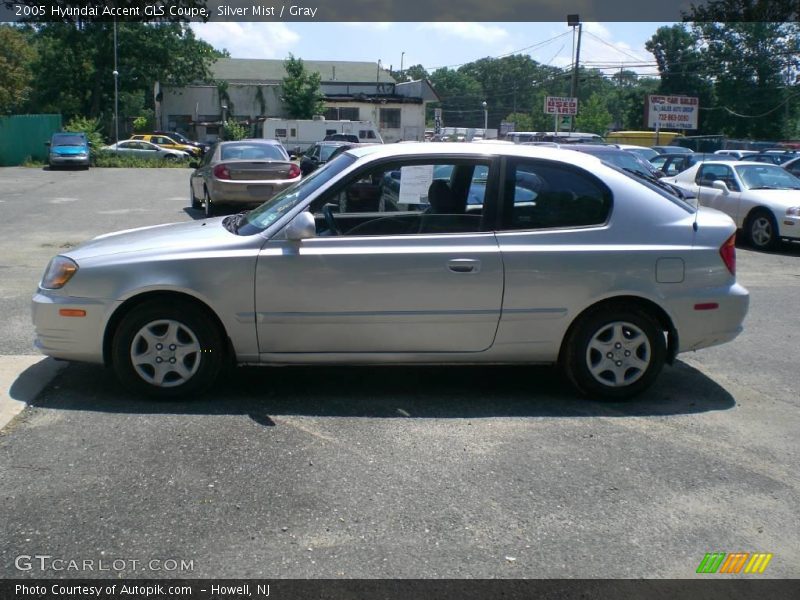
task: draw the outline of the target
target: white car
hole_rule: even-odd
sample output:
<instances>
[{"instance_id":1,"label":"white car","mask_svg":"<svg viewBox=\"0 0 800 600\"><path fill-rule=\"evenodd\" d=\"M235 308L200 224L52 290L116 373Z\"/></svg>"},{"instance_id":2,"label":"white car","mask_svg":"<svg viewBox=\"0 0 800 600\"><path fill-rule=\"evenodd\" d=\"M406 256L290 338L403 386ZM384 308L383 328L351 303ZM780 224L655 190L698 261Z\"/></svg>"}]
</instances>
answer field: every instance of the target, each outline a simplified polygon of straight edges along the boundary
<instances>
[{"instance_id":1,"label":"white car","mask_svg":"<svg viewBox=\"0 0 800 600\"><path fill-rule=\"evenodd\" d=\"M695 195L700 205L715 208L729 215L753 246L760 249L768 249L776 246L781 238L800 239L800 179L781 167L771 164L752 162L707 161L699 163L675 176L663 180Z\"/></svg>"},{"instance_id":2,"label":"white car","mask_svg":"<svg viewBox=\"0 0 800 600\"><path fill-rule=\"evenodd\" d=\"M112 153L124 156L133 156L148 160L188 160L192 157L187 153L179 150L165 148L147 141L130 139L122 141L109 145L103 147L102 150Z\"/></svg>"},{"instance_id":3,"label":"white car","mask_svg":"<svg viewBox=\"0 0 800 600\"><path fill-rule=\"evenodd\" d=\"M715 150L714 154L727 156L732 156L738 159L742 160L746 160L748 155L753 155L758 153L758 151L754 150L724 149L719 150Z\"/></svg>"}]
</instances>

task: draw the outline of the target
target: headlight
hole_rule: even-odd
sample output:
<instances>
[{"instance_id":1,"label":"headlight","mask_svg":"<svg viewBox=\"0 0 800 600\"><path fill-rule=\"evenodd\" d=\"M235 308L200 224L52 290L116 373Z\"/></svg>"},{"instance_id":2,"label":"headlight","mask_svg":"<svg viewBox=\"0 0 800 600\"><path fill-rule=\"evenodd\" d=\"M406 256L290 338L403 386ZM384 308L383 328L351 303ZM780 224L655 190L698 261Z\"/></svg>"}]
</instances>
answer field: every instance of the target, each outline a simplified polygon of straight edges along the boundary
<instances>
[{"instance_id":1,"label":"headlight","mask_svg":"<svg viewBox=\"0 0 800 600\"><path fill-rule=\"evenodd\" d=\"M63 256L56 256L50 261L40 284L40 287L44 289L61 289L74 275L78 269L78 265L72 260Z\"/></svg>"},{"instance_id":2,"label":"headlight","mask_svg":"<svg viewBox=\"0 0 800 600\"><path fill-rule=\"evenodd\" d=\"M789 207L786 211L786 216L789 217L800 217L800 206L796 206L794 207Z\"/></svg>"}]
</instances>

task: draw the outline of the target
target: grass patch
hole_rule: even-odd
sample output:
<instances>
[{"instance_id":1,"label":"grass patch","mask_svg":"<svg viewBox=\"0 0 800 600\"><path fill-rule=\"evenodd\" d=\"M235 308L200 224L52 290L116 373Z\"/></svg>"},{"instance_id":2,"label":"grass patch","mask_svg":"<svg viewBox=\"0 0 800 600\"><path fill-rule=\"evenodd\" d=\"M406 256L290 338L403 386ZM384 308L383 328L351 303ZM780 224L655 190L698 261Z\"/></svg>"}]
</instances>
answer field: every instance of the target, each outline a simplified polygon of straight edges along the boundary
<instances>
[{"instance_id":1,"label":"grass patch","mask_svg":"<svg viewBox=\"0 0 800 600\"><path fill-rule=\"evenodd\" d=\"M22 163L21 166L29 168L43 168L47 163L43 161L36 160L29 156L27 156Z\"/></svg>"}]
</instances>

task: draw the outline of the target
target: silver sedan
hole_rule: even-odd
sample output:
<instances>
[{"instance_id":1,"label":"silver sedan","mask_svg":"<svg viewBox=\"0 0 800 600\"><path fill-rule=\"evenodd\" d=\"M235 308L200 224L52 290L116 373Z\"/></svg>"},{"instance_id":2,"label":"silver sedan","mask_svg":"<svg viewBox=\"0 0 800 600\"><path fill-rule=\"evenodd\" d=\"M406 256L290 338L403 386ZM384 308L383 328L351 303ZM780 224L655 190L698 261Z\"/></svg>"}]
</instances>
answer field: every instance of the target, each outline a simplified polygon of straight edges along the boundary
<instances>
[{"instance_id":1,"label":"silver sedan","mask_svg":"<svg viewBox=\"0 0 800 600\"><path fill-rule=\"evenodd\" d=\"M741 332L748 305L748 292L735 281L734 221L717 210L692 207L658 184L605 164L593 156L562 149L483 144L402 144L352 149L249 213L105 234L52 259L33 300L33 318L40 351L57 358L111 365L125 386L161 397L206 390L227 363L264 364L559 363L581 394L594 398L625 399L645 390L676 354L730 341ZM470 192L481 188L481 197L468 203Z\"/></svg>"},{"instance_id":2,"label":"silver sedan","mask_svg":"<svg viewBox=\"0 0 800 600\"><path fill-rule=\"evenodd\" d=\"M191 176L190 183L191 204L193 208L204 208L206 218L212 216L216 205L254 206L260 204L300 180L301 174L299 166L292 161L281 143L276 140L248 139L249 140L221 142L212 147L205 155L200 165Z\"/></svg>"}]
</instances>

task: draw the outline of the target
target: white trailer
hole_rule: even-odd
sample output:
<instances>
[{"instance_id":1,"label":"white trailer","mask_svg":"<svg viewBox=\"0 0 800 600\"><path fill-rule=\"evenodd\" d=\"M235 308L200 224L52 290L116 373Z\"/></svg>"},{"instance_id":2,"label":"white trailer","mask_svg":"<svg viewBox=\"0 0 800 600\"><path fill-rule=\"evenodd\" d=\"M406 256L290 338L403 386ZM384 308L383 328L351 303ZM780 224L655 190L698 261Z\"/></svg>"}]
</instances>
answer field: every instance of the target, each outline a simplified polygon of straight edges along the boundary
<instances>
[{"instance_id":1,"label":"white trailer","mask_svg":"<svg viewBox=\"0 0 800 600\"><path fill-rule=\"evenodd\" d=\"M268 139L276 139L282 142L285 148L290 151L303 151L312 144L323 140L328 135L340 133L353 135L357 136L360 143L383 143L380 133L371 121L329 120L317 119L305 120L268 118L263 123L263 138Z\"/></svg>"}]
</instances>

